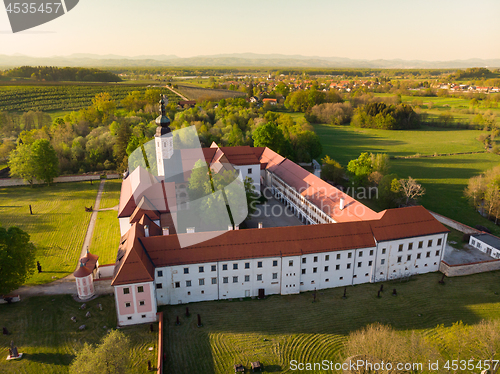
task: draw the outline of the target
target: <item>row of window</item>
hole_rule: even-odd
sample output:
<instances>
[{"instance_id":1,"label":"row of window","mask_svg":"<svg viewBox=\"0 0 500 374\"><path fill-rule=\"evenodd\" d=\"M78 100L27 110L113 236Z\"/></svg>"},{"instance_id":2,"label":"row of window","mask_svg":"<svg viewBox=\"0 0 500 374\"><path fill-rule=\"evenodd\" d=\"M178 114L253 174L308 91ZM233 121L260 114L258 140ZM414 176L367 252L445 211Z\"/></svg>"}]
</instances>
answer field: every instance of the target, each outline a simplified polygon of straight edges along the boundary
<instances>
[{"instance_id":1,"label":"row of window","mask_svg":"<svg viewBox=\"0 0 500 374\"><path fill-rule=\"evenodd\" d=\"M127 288L123 288L123 294L130 294L130 288L126 287ZM138 286L137 291L139 293L145 292L144 291L144 287L142 286Z\"/></svg>"},{"instance_id":2,"label":"row of window","mask_svg":"<svg viewBox=\"0 0 500 374\"><path fill-rule=\"evenodd\" d=\"M239 277L237 276L233 276L232 279L232 283L238 283L239 281ZM205 284L205 280L206 279L202 278L198 280L199 282L199 286L204 286ZM185 280L186 287L190 287L192 286L192 282L191 280L187 280L186 282ZM262 274L257 274L256 276L256 280L258 281L262 281ZM244 282L249 282L250 280L250 275L245 275L244 278ZM229 277L222 277L223 283L229 283ZM211 284L217 284L217 278L213 277L215 278L211 278ZM278 273L272 273L272 279L278 279ZM180 288L180 282L175 282L175 288ZM162 284L158 283L157 286ZM159 288L163 288L161 287L156 287Z\"/></svg>"},{"instance_id":3,"label":"row of window","mask_svg":"<svg viewBox=\"0 0 500 374\"><path fill-rule=\"evenodd\" d=\"M238 270L239 266L239 264L237 263L233 263L232 269L234 270ZM263 262L258 260L257 264L257 268L262 268L263 266ZM204 273L205 271L205 267L203 266L199 266L199 273ZM163 276L163 271L158 269L157 274L158 278ZM244 269L250 269L250 262L246 262L244 265ZM228 264L223 264L221 269L225 271L228 270ZM186 267L182 270L184 274L189 274L189 269L190 268ZM218 269L216 265L211 265L211 271L214 272ZM278 265L278 260L273 260L273 267L277 267Z\"/></svg>"},{"instance_id":4,"label":"row of window","mask_svg":"<svg viewBox=\"0 0 500 374\"><path fill-rule=\"evenodd\" d=\"M233 264L232 270L238 270L239 266L238 262ZM199 266L199 273L205 273L205 266ZM258 260L257 264L257 268L263 268L263 262ZM158 278L163 276L163 271L158 269L157 274ZM250 269L250 262L246 262L244 265L244 269ZM228 264L222 264L222 270L224 271L228 270ZM211 271L214 272L218 269L216 265L211 265ZM404 245L400 244L398 249L399 253L403 251ZM423 241L421 241L417 244L419 249L423 248ZM408 243L408 250L413 250L413 243ZM278 260L273 260L273 267L278 267ZM183 270L184 274L189 274L189 268L185 267ZM330 255L325 255L324 261L330 261ZM363 257L363 251L358 251L358 258ZM336 253L336 259L339 260L341 259L341 253ZM318 262L318 256L313 256L313 263ZM433 240L428 240L428 247L432 247ZM302 260L302 264L307 264L307 259L305 256ZM374 250L369 250L369 256L374 256ZM442 240L440 237L437 241L437 245L441 245ZM347 254L348 259L352 258L352 251ZM289 260L289 266L292 267L293 265L293 260ZM386 254L386 248L382 248L382 254ZM411 260L411 255L408 255L408 261ZM439 256L439 251L436 251L436 256ZM427 257L430 257L430 252L427 252ZM417 259L420 259L420 254L417 254ZM339 265L337 265L335 270L339 270ZM348 269L350 268L350 264L346 264ZM359 264L358 267L362 267ZM369 267L371 264L370 260Z\"/></svg>"},{"instance_id":5,"label":"row of window","mask_svg":"<svg viewBox=\"0 0 500 374\"><path fill-rule=\"evenodd\" d=\"M130 302L125 302L125 307L128 308L132 305L131 304ZM146 305L145 304L145 301L139 301L139 305L142 306Z\"/></svg>"},{"instance_id":6,"label":"row of window","mask_svg":"<svg viewBox=\"0 0 500 374\"><path fill-rule=\"evenodd\" d=\"M418 244L418 249L422 249L423 247L424 242L423 241L419 241ZM398 248L398 252L402 252L404 248L404 244L400 244ZM433 243L433 240L428 240L427 247L432 247ZM439 238L437 241L437 245L440 246L442 243L442 238ZM412 250L413 248L413 243L409 243L408 246L408 250ZM385 253L385 249L383 249L383 254Z\"/></svg>"},{"instance_id":7,"label":"row of window","mask_svg":"<svg viewBox=\"0 0 500 374\"><path fill-rule=\"evenodd\" d=\"M400 263L402 262L402 256L398 256L397 262ZM405 261L411 261L412 255L407 255L407 260ZM431 252L430 251L426 253L426 258L428 258L431 256ZM440 251L438 249L435 253L435 256L439 256L440 255ZM421 253L418 253L416 259L420 259L421 257ZM381 262L382 265L385 262ZM382 261L384 261L383 259Z\"/></svg>"}]
</instances>

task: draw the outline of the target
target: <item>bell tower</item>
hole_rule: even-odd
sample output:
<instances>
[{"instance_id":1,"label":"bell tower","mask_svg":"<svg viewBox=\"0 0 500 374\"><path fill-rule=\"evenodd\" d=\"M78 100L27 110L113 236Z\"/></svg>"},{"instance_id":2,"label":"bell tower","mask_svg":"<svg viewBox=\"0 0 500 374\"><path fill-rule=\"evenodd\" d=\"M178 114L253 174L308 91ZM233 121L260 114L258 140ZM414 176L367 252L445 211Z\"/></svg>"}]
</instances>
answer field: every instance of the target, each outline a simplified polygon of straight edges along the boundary
<instances>
[{"instance_id":1,"label":"bell tower","mask_svg":"<svg viewBox=\"0 0 500 374\"><path fill-rule=\"evenodd\" d=\"M157 163L157 170L158 176L165 176L164 164L164 160L169 159L172 157L174 149L173 146L173 138L170 127L169 129L170 119L166 115L165 108L165 104L168 104L168 100L165 95L161 95L160 106L160 116L157 117L155 121L157 125L155 137L155 143Z\"/></svg>"}]
</instances>

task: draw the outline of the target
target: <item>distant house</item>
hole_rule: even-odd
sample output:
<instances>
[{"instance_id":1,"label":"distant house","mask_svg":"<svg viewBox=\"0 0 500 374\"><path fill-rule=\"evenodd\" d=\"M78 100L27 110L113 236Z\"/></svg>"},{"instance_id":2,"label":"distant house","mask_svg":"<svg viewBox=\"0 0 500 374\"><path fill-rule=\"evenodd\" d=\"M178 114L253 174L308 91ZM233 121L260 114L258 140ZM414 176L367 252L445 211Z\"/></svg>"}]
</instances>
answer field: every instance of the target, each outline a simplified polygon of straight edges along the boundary
<instances>
[{"instance_id":1,"label":"distant house","mask_svg":"<svg viewBox=\"0 0 500 374\"><path fill-rule=\"evenodd\" d=\"M277 104L277 100L272 98L265 98L262 100L264 104L267 103L269 103L271 105L275 105Z\"/></svg>"},{"instance_id":2,"label":"distant house","mask_svg":"<svg viewBox=\"0 0 500 374\"><path fill-rule=\"evenodd\" d=\"M474 234L470 236L469 244L474 247L487 254L494 258L500 258L500 238L487 233L483 233L479 234Z\"/></svg>"},{"instance_id":3,"label":"distant house","mask_svg":"<svg viewBox=\"0 0 500 374\"><path fill-rule=\"evenodd\" d=\"M182 100L178 102L178 104L181 108L185 108L183 107L188 106L192 108L196 106L197 102L193 100Z\"/></svg>"},{"instance_id":4,"label":"distant house","mask_svg":"<svg viewBox=\"0 0 500 374\"><path fill-rule=\"evenodd\" d=\"M254 103L258 103L259 99L255 96L253 96L249 98L249 102Z\"/></svg>"}]
</instances>

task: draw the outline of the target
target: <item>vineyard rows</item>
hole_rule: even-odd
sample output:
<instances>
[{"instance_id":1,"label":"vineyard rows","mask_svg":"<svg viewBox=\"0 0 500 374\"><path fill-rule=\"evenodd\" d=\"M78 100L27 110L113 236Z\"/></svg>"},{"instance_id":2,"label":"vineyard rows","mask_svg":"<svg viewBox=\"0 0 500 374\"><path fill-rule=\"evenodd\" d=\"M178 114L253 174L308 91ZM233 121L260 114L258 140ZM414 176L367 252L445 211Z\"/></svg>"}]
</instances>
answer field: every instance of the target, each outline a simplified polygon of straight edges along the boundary
<instances>
[{"instance_id":1,"label":"vineyard rows","mask_svg":"<svg viewBox=\"0 0 500 374\"><path fill-rule=\"evenodd\" d=\"M0 111L15 111L22 112L31 111L77 110L91 105L93 97L102 92L108 92L119 106L119 101L125 98L131 91L139 91L143 93L150 88L140 86L106 85L99 86L93 85L86 86L82 85L62 85L60 86L6 86L0 87ZM166 94L170 102L178 102L179 98L168 89L164 89L164 94Z\"/></svg>"}]
</instances>

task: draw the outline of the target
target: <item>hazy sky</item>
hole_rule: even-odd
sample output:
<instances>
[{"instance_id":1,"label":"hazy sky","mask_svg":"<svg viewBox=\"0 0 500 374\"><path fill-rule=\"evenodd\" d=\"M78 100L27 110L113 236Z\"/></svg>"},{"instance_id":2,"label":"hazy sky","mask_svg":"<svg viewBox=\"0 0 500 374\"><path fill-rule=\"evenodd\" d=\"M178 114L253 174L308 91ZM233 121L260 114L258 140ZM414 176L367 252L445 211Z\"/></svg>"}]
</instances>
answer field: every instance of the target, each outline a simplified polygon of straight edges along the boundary
<instances>
[{"instance_id":1,"label":"hazy sky","mask_svg":"<svg viewBox=\"0 0 500 374\"><path fill-rule=\"evenodd\" d=\"M12 34L5 9L0 7L0 54L24 54L34 56L66 55L76 53L116 54L129 56L163 54L174 54L180 57L226 53L271 53L345 57L357 59L404 59L445 60L475 58L500 58L500 0L302 0L139 0L80 0L79 4L65 15L48 23L20 33Z\"/></svg>"}]
</instances>

